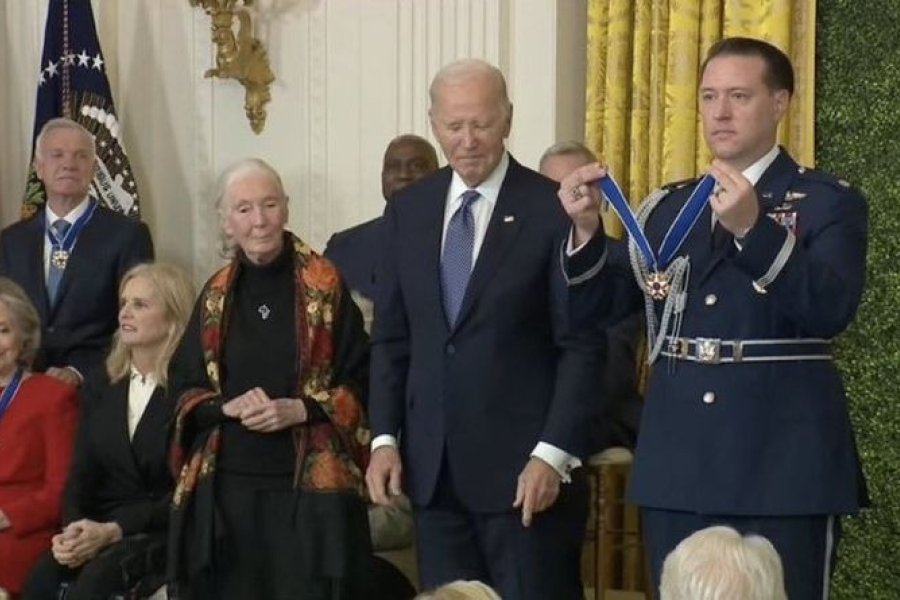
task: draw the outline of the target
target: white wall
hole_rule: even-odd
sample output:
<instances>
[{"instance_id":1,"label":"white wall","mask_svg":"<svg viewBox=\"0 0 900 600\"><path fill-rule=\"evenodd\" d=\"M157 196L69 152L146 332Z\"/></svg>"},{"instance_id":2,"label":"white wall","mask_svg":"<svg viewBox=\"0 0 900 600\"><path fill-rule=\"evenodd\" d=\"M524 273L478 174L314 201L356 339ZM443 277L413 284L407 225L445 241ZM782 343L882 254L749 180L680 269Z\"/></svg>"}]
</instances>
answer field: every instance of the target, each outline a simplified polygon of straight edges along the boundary
<instances>
[{"instance_id":1,"label":"white wall","mask_svg":"<svg viewBox=\"0 0 900 600\"><path fill-rule=\"evenodd\" d=\"M234 160L247 156L261 156L282 172L291 200L291 228L320 250L332 233L381 213L380 160L387 141L397 134L411 132L431 137L427 116L427 86L439 66L459 57L478 56L499 65L506 74L515 109L510 148L522 163L534 165L544 148L557 140L583 137L586 0L257 0L257 34L268 49L275 78L266 129L258 136L252 133L243 113L243 89L234 81L204 80L203 73L213 62L208 16L185 0L92 0L124 139L140 187L143 214L152 229L160 258L191 267L198 281L206 277L219 260L215 252L218 226L210 207L209 193L216 174ZM17 218L30 153L35 91L47 3L33 0L0 0L0 221L4 226Z\"/></svg>"}]
</instances>

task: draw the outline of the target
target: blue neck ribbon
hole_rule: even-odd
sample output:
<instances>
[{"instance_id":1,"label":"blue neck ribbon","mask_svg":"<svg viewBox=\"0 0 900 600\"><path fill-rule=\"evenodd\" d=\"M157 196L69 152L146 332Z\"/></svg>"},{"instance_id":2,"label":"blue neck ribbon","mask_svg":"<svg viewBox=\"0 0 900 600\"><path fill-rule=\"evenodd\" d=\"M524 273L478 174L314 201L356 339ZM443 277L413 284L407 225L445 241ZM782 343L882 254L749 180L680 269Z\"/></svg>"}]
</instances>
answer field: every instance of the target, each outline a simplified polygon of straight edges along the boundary
<instances>
[{"instance_id":1,"label":"blue neck ribbon","mask_svg":"<svg viewBox=\"0 0 900 600\"><path fill-rule=\"evenodd\" d=\"M22 383L24 372L22 368L18 368L14 374L13 377L0 396L0 420L2 418L14 399Z\"/></svg>"},{"instance_id":2,"label":"blue neck ribbon","mask_svg":"<svg viewBox=\"0 0 900 600\"><path fill-rule=\"evenodd\" d=\"M98 204L95 200L91 200L88 209L72 224L61 241L52 227L47 226L46 221L46 212L43 213L45 222L45 228L53 251L60 250L66 253L70 253L74 247L83 229L90 220L97 209Z\"/></svg>"},{"instance_id":3,"label":"blue neck ribbon","mask_svg":"<svg viewBox=\"0 0 900 600\"><path fill-rule=\"evenodd\" d=\"M651 272L660 272L665 270L675 257L695 225L701 214L715 185L715 179L707 173L701 180L667 231L658 252L654 252L632 209L616 181L609 175L598 181L596 185L612 206L621 220L626 230L644 257Z\"/></svg>"}]
</instances>

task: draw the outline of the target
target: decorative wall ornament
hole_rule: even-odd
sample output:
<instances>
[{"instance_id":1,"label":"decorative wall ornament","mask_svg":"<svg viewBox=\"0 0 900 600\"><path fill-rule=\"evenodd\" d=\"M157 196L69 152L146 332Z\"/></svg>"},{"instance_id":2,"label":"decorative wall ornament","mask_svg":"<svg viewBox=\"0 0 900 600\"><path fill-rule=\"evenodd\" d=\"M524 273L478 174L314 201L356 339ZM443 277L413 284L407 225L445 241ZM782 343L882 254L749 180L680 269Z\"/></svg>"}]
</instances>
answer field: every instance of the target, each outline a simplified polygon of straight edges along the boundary
<instances>
[{"instance_id":1,"label":"decorative wall ornament","mask_svg":"<svg viewBox=\"0 0 900 600\"><path fill-rule=\"evenodd\" d=\"M192 6L200 6L210 15L212 22L212 40L216 47L216 66L205 72L205 77L216 77L226 79L235 79L245 87L245 101L244 108L252 130L258 135L264 128L267 114L265 106L271 99L270 86L275 77L271 69L267 53L260 40L253 36L253 25L251 15L246 7L253 5L254 0L189 0ZM234 28L235 19L238 23L237 34Z\"/></svg>"}]
</instances>

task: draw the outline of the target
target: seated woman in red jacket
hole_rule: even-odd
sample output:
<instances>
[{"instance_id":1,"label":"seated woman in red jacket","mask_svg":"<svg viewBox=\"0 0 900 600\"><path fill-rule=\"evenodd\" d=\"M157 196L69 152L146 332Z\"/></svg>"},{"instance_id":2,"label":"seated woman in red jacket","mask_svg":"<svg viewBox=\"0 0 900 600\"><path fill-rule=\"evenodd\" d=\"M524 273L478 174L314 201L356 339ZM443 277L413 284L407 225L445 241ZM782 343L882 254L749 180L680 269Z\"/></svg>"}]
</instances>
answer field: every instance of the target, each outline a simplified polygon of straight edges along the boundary
<instances>
[{"instance_id":1,"label":"seated woman in red jacket","mask_svg":"<svg viewBox=\"0 0 900 600\"><path fill-rule=\"evenodd\" d=\"M126 591L147 575L164 576L165 543L173 481L167 465L168 432L174 405L165 390L168 363L181 336L191 310L194 292L189 275L179 268L158 263L137 265L124 275L120 288L119 327L104 371L88 377L83 390L83 406L72 471L65 493L63 530L52 538L52 550L37 564L22 598L56 600L60 583L68 583L67 600L106 598Z\"/></svg>"},{"instance_id":2,"label":"seated woman in red jacket","mask_svg":"<svg viewBox=\"0 0 900 600\"><path fill-rule=\"evenodd\" d=\"M38 314L21 288L9 279L0 278L0 435L0 586L15 598L20 591L27 575L41 554L49 548L51 537L59 528L61 499L71 460L73 440L78 419L77 390L49 376L31 373L29 367L40 345L40 322Z\"/></svg>"}]
</instances>

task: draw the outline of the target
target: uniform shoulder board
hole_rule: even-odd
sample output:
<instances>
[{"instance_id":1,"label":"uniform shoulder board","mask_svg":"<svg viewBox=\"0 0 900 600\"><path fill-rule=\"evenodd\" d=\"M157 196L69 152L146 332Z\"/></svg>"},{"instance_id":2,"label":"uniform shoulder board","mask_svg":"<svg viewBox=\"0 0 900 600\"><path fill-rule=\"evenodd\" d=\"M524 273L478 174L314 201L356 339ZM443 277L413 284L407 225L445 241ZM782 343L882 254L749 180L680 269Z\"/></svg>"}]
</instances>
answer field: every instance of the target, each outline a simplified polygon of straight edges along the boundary
<instances>
[{"instance_id":1,"label":"uniform shoulder board","mask_svg":"<svg viewBox=\"0 0 900 600\"><path fill-rule=\"evenodd\" d=\"M826 184L833 187L844 189L848 189L852 187L850 183L846 180L824 171L800 166L797 171L801 178Z\"/></svg>"}]
</instances>

